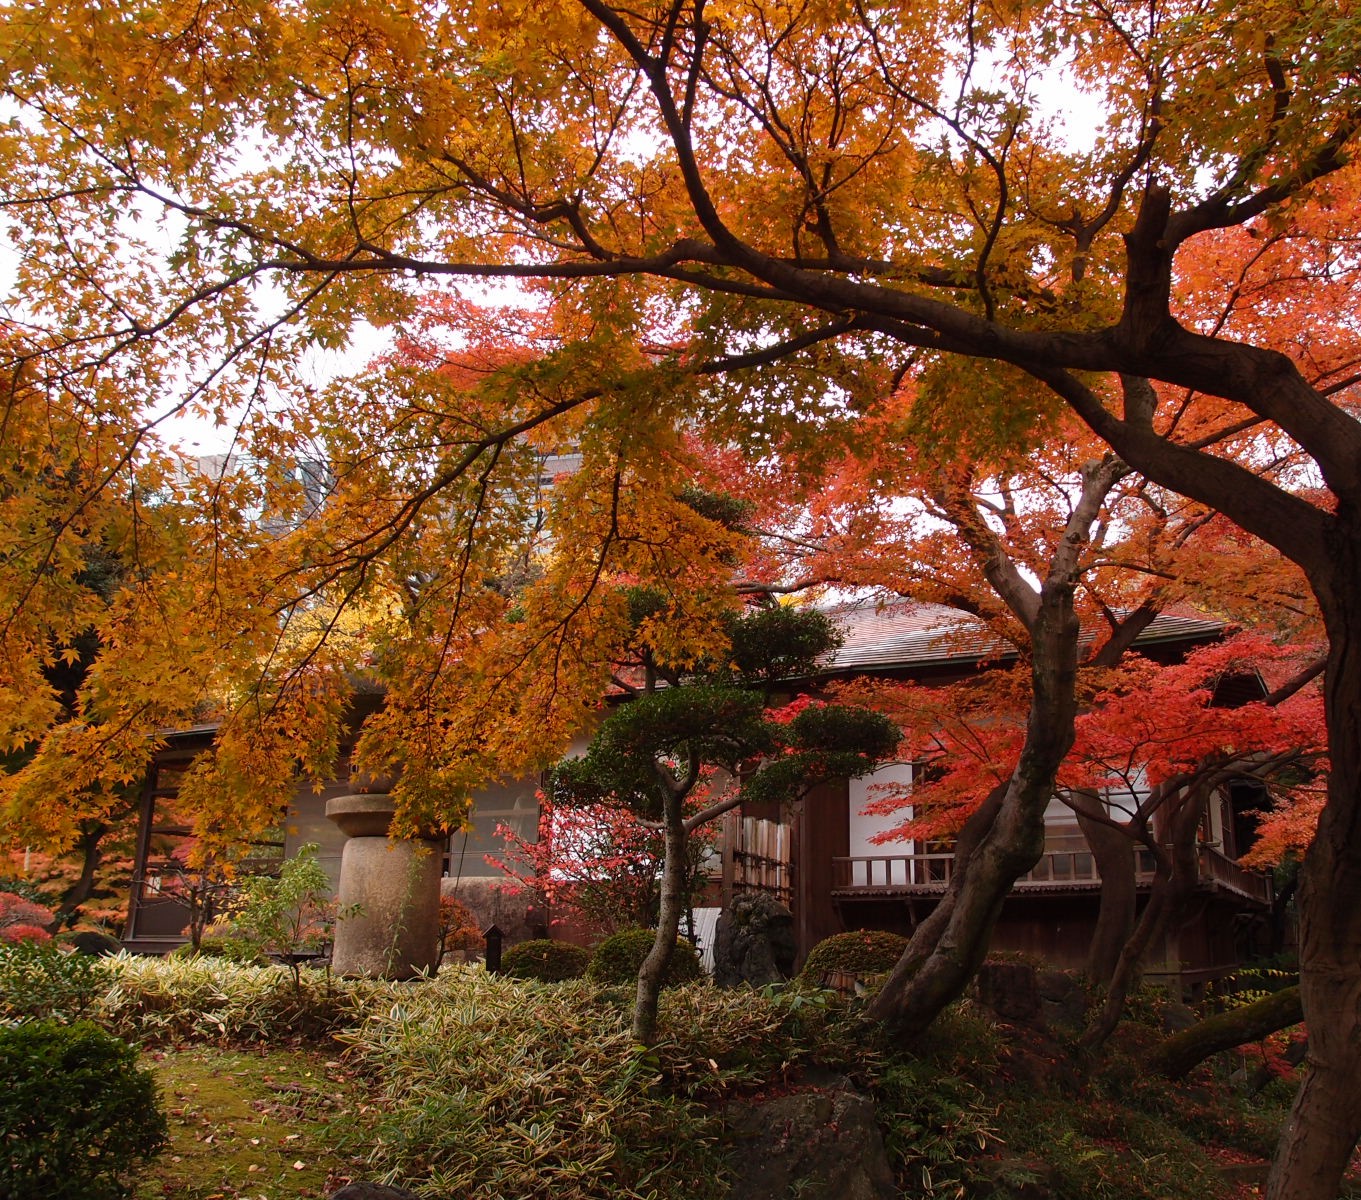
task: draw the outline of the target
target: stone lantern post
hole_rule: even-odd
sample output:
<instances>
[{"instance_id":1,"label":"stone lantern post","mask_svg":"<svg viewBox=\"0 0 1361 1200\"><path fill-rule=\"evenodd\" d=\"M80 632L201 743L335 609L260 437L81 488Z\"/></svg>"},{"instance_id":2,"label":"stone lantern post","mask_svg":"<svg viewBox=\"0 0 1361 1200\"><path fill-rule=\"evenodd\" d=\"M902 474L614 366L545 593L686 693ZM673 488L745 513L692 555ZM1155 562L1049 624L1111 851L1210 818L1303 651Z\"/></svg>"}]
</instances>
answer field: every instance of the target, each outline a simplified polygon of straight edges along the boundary
<instances>
[{"instance_id":1,"label":"stone lantern post","mask_svg":"<svg viewBox=\"0 0 1361 1200\"><path fill-rule=\"evenodd\" d=\"M343 795L327 801L326 814L348 838L341 857L338 903L342 912L357 904L358 915L342 917L336 924L332 968L341 975L404 980L435 969L438 961L439 913L442 842L436 838L389 840L389 829L396 808L392 796L385 793Z\"/></svg>"}]
</instances>

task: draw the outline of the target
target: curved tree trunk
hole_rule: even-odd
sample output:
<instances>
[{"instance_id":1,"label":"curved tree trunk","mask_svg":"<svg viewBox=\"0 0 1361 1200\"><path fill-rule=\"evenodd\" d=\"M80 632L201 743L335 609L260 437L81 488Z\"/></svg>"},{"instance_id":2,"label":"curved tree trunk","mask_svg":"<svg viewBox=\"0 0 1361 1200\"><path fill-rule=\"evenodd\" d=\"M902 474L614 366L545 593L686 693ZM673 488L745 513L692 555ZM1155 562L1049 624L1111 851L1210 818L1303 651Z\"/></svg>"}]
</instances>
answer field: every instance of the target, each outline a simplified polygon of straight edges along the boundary
<instances>
[{"instance_id":1,"label":"curved tree trunk","mask_svg":"<svg viewBox=\"0 0 1361 1200\"><path fill-rule=\"evenodd\" d=\"M1089 1047L1100 1046L1115 1029L1124 1012L1129 993L1136 984L1149 951L1182 912L1198 880L1197 833L1206 798L1206 790L1199 786L1192 795L1183 798L1172 814L1169 831L1170 847L1163 858L1161 850L1159 866L1146 904L1131 935L1121 950L1107 987L1106 997L1101 1009L1084 1033L1081 1044Z\"/></svg>"},{"instance_id":2,"label":"curved tree trunk","mask_svg":"<svg viewBox=\"0 0 1361 1200\"><path fill-rule=\"evenodd\" d=\"M1056 773L1074 738L1075 688L1079 625L1073 610L1071 583L1048 583L1042 588L1038 613L1032 626L1032 696L1025 743L1016 767L978 843L956 866L949 892L936 911L916 929L909 946L869 1008L870 1016L889 1023L899 1035L910 1038L922 1032L947 1005L963 993L982 961L1003 903L1014 881L1037 863L1044 850L1044 814L1052 795Z\"/></svg>"},{"instance_id":3,"label":"curved tree trunk","mask_svg":"<svg viewBox=\"0 0 1361 1200\"><path fill-rule=\"evenodd\" d=\"M1150 1065L1153 1070L1171 1079L1180 1079L1201 1062L1217 1053L1243 1045L1299 1023L1303 1018L1298 987L1291 987L1271 994L1251 1004L1214 1015L1166 1039L1153 1054Z\"/></svg>"},{"instance_id":4,"label":"curved tree trunk","mask_svg":"<svg viewBox=\"0 0 1361 1200\"><path fill-rule=\"evenodd\" d=\"M1088 951L1087 972L1092 980L1105 985L1114 976L1121 954L1135 927L1137 906L1135 841L1129 833L1105 820L1106 810L1100 795L1094 791L1083 789L1070 793L1069 800L1078 820L1079 827L1093 855L1100 881L1098 917Z\"/></svg>"},{"instance_id":5,"label":"curved tree trunk","mask_svg":"<svg viewBox=\"0 0 1361 1200\"><path fill-rule=\"evenodd\" d=\"M662 985L676 945L681 920L688 903L687 876L687 834L684 826L681 794L674 793L666 799L664 815L664 862L658 921L654 943L640 969L637 981L632 1027L632 1036L639 1044L650 1045L656 1040L658 1005Z\"/></svg>"},{"instance_id":6,"label":"curved tree trunk","mask_svg":"<svg viewBox=\"0 0 1361 1200\"><path fill-rule=\"evenodd\" d=\"M1334 569L1328 579L1313 581L1330 639L1324 692L1331 767L1327 802L1300 874L1300 995L1309 1035L1308 1070L1292 1109L1267 1183L1267 1200L1331 1200L1336 1194L1361 1132L1361 910L1361 514L1340 509L1328 546Z\"/></svg>"},{"instance_id":7,"label":"curved tree trunk","mask_svg":"<svg viewBox=\"0 0 1361 1200\"><path fill-rule=\"evenodd\" d=\"M82 864L79 876L66 891L54 912L54 919L50 931L55 933L63 927L78 909L92 894L98 869L102 856L102 841L108 830L108 825L101 821L83 822L77 845L82 854Z\"/></svg>"}]
</instances>

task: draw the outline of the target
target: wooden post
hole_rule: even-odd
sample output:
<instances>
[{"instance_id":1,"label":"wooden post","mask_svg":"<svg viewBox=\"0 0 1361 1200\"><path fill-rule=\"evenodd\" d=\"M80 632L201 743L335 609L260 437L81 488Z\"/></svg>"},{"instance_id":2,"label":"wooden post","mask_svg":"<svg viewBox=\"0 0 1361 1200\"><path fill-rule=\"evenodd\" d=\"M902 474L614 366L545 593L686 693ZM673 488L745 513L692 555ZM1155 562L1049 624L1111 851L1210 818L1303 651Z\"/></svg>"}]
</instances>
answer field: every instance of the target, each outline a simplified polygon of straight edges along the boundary
<instances>
[{"instance_id":1,"label":"wooden post","mask_svg":"<svg viewBox=\"0 0 1361 1200\"><path fill-rule=\"evenodd\" d=\"M486 969L492 973L500 973L504 933L496 924L492 924L483 933L485 944L485 961Z\"/></svg>"}]
</instances>

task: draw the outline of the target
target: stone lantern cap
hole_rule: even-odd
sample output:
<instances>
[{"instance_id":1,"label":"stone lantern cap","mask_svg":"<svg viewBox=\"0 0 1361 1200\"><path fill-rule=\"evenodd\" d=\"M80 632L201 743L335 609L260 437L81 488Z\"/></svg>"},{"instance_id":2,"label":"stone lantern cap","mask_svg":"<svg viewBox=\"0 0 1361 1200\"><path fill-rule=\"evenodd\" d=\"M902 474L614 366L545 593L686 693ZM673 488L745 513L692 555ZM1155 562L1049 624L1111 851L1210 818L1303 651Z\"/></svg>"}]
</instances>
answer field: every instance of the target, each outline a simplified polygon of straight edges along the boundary
<instances>
[{"instance_id":1,"label":"stone lantern cap","mask_svg":"<svg viewBox=\"0 0 1361 1200\"><path fill-rule=\"evenodd\" d=\"M364 793L338 796L327 801L325 814L347 837L386 837L395 811L395 801L389 793Z\"/></svg>"}]
</instances>

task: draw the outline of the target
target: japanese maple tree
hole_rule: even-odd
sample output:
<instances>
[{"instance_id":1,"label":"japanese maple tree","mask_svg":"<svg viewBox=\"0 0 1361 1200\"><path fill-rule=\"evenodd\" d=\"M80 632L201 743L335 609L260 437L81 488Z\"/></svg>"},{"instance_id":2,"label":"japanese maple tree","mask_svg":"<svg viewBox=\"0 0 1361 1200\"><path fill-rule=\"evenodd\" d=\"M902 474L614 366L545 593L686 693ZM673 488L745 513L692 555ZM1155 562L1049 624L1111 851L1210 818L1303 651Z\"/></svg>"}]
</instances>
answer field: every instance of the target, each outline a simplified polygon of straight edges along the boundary
<instances>
[{"instance_id":1,"label":"japanese maple tree","mask_svg":"<svg viewBox=\"0 0 1361 1200\"><path fill-rule=\"evenodd\" d=\"M944 372L935 408L1016 435L1044 420L960 362L1000 362L1046 386L1135 472L1224 514L1301 567L1328 629L1329 794L1301 876L1303 995L1312 1033L1310 1068L1267 1191L1273 1200L1331 1196L1361 1129L1356 995L1361 992L1361 727L1350 717L1361 704L1361 433L1353 409L1354 149L1361 132L1361 30L1351 9L1260 0L1070 6L706 4L392 5L380 2L121 7L79 2L7 6L0 32L6 96L19 112L0 138L6 212L24 246L9 354L20 462L80 458L91 483L65 495L37 468L3 496L23 533L6 544L9 669L21 683L53 652L29 611L70 578L66 549L121 505L130 537L147 483L172 476L156 456L154 423L177 406L241 425L240 448L266 464L258 483L209 488L174 557L185 570L130 601L102 685L122 747L73 736L70 759L108 777L140 751L155 708L182 713L212 674L258 678L279 630L268 620L327 585L349 598L427 577L409 645L387 648L399 716L371 733L367 753L412 761L405 806L423 816L496 767L476 751L479 737L529 759L526 743L476 719L442 683L451 661L499 707L521 667L534 678L512 718L536 707L558 743L572 704L598 682L608 617L583 597L620 540L637 547L672 516L670 487L643 489L665 512L611 502L670 454L677 431L700 416L742 429L750 447L793 427L810 442L868 375ZM342 346L357 320L401 321L421 285L449 278L526 280L573 336L541 360L454 395L428 370L387 379L385 406L362 386L330 401L293 367L309 348ZM508 448L558 419L592 451L572 569L543 584L523 636L484 637L507 613L493 598L509 563ZM265 491L287 502L286 463L319 436L346 450L334 514L276 545L239 518ZM345 673L319 652L320 677L277 671L236 695L231 726L258 709L293 723L318 761ZM1254 273L1273 270L1272 239L1306 245L1289 312L1305 323L1287 337ZM223 778L282 778L283 751L243 738ZM15 741L43 727L44 692L12 688ZM1228 280L1242 301L1229 320L1208 319L1201 299ZM1224 435L1250 427L1260 432L1264 458L1244 463ZM1303 479L1260 471L1274 447L1303 458ZM1057 74L1078 90L1056 109L1037 82ZM1201 251L1222 230L1221 262L1209 270Z\"/></svg>"}]
</instances>

